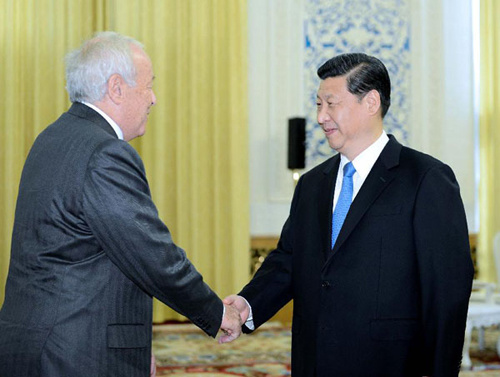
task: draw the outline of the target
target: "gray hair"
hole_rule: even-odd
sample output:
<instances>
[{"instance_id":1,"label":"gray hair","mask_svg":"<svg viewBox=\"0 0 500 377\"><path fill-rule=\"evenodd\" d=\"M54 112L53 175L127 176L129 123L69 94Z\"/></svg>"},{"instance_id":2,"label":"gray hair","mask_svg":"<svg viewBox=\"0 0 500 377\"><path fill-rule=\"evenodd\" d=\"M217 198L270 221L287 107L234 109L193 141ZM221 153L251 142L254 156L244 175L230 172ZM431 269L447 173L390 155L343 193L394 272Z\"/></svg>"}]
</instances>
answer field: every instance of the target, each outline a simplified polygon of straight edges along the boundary
<instances>
[{"instance_id":1,"label":"gray hair","mask_svg":"<svg viewBox=\"0 0 500 377\"><path fill-rule=\"evenodd\" d=\"M94 103L103 99L106 92L106 86L109 79L113 74L119 74L129 86L135 86L136 70L132 57L131 44L143 49L143 45L131 37L125 36L115 32L99 32L91 39L86 41L77 49L71 52L66 55L66 86L71 102L80 102L85 101L90 103Z\"/></svg>"}]
</instances>

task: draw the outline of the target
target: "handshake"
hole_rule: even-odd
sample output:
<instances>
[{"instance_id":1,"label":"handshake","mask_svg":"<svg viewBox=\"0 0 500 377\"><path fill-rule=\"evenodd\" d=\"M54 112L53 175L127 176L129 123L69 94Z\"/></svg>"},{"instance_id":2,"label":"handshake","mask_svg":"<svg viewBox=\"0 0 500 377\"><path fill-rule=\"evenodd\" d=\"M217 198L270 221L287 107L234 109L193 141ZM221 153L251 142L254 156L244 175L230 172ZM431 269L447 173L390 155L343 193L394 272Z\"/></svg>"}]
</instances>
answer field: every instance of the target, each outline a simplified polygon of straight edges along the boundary
<instances>
[{"instance_id":1,"label":"handshake","mask_svg":"<svg viewBox=\"0 0 500 377\"><path fill-rule=\"evenodd\" d=\"M224 317L221 325L221 329L224 334L219 339L219 344L231 342L240 336L242 331L242 326L248 319L250 312L250 308L247 302L243 297L236 295L230 295L223 300L224 308L225 306ZM151 358L150 377L156 377L156 360L154 354L151 352Z\"/></svg>"},{"instance_id":2,"label":"handshake","mask_svg":"<svg viewBox=\"0 0 500 377\"><path fill-rule=\"evenodd\" d=\"M223 300L223 302L225 309L224 317L221 325L221 329L224 334L219 339L219 344L231 342L240 336L242 331L242 326L247 320L250 314L250 307L246 300L242 296L234 295L230 295Z\"/></svg>"}]
</instances>

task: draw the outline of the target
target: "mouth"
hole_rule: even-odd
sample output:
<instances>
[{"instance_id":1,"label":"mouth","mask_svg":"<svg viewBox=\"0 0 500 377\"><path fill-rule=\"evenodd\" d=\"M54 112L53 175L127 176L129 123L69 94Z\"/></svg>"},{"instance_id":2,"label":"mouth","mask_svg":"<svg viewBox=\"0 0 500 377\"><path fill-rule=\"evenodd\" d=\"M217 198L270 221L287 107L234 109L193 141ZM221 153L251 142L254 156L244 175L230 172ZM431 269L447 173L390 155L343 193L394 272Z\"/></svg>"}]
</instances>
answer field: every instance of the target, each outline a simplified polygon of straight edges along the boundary
<instances>
[{"instance_id":1,"label":"mouth","mask_svg":"<svg viewBox=\"0 0 500 377\"><path fill-rule=\"evenodd\" d=\"M337 128L331 127L322 127L324 132L326 136L330 136L331 135L337 131Z\"/></svg>"}]
</instances>

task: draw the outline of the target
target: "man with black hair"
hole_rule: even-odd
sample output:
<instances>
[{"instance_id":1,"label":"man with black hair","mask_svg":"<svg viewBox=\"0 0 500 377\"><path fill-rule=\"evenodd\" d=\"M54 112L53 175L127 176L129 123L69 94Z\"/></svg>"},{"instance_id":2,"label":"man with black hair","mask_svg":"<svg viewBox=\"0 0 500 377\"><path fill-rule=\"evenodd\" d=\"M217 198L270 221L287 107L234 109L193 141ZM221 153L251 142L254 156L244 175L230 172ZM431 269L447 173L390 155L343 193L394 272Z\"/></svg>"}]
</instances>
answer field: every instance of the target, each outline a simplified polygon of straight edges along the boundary
<instances>
[{"instance_id":1,"label":"man with black hair","mask_svg":"<svg viewBox=\"0 0 500 377\"><path fill-rule=\"evenodd\" d=\"M339 153L302 176L295 190L289 217L284 225L277 249L270 253L250 283L237 295L226 297L225 302L238 308L245 324L244 331L252 331L270 318L290 300L294 301L292 336L292 376L369 376L373 377L432 376L457 376L460 368L466 318L473 274L469 248L467 224L458 184L450 167L430 156L403 146L383 130L383 119L390 106L390 80L386 67L379 59L360 53L339 55L325 62L317 71L321 81L317 95L317 118L331 147Z\"/></svg>"}]
</instances>

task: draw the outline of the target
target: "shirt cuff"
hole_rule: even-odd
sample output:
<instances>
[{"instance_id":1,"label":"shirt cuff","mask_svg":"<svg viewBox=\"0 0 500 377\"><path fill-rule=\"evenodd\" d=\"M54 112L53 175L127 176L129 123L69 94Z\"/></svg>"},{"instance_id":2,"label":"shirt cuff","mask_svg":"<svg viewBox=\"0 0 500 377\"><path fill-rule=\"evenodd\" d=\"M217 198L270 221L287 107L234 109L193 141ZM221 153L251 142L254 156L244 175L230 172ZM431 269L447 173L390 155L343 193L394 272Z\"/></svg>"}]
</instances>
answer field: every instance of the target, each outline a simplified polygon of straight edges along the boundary
<instances>
[{"instance_id":1,"label":"shirt cuff","mask_svg":"<svg viewBox=\"0 0 500 377\"><path fill-rule=\"evenodd\" d=\"M251 305L248 302L243 296L241 296L246 303L249 309L249 315L245 323L245 327L246 326L251 330L255 330L255 326L253 320L253 314Z\"/></svg>"}]
</instances>

